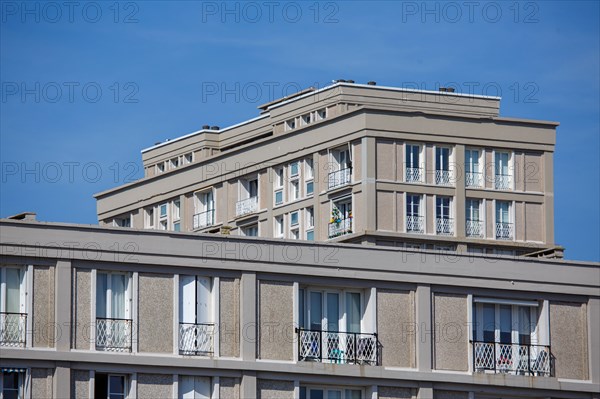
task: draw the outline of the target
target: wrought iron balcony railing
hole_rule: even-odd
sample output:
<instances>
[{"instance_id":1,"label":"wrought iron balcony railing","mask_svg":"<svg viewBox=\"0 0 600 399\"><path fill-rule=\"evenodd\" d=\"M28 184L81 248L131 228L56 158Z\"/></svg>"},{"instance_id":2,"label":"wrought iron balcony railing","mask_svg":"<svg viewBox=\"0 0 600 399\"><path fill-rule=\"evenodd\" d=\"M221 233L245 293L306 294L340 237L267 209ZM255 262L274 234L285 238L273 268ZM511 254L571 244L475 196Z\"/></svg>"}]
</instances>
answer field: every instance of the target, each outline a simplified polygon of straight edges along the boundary
<instances>
[{"instance_id":1,"label":"wrought iron balcony railing","mask_svg":"<svg viewBox=\"0 0 600 399\"><path fill-rule=\"evenodd\" d=\"M519 375L551 376L552 372L551 362L552 360L550 346L525 344L507 344L488 342L472 341L473 351L473 367L474 371L492 371L496 373L503 373Z\"/></svg>"},{"instance_id":2,"label":"wrought iron balcony railing","mask_svg":"<svg viewBox=\"0 0 600 399\"><path fill-rule=\"evenodd\" d=\"M348 218L342 219L338 222L329 223L328 228L328 238L332 238L352 233L352 218Z\"/></svg>"},{"instance_id":3,"label":"wrought iron balcony railing","mask_svg":"<svg viewBox=\"0 0 600 399\"><path fill-rule=\"evenodd\" d=\"M497 222L496 225L496 239L503 240L512 240L513 238L513 224L511 223L501 222Z\"/></svg>"},{"instance_id":4,"label":"wrought iron balcony railing","mask_svg":"<svg viewBox=\"0 0 600 399\"><path fill-rule=\"evenodd\" d=\"M351 174L352 168L347 168L329 173L328 178L328 188L329 190L340 187L350 184L351 180Z\"/></svg>"},{"instance_id":5,"label":"wrought iron balcony railing","mask_svg":"<svg viewBox=\"0 0 600 399\"><path fill-rule=\"evenodd\" d=\"M439 235L453 235L454 233L454 222L452 218L438 218L440 217L436 218L436 234Z\"/></svg>"},{"instance_id":6,"label":"wrought iron balcony railing","mask_svg":"<svg viewBox=\"0 0 600 399\"><path fill-rule=\"evenodd\" d=\"M364 364L377 365L379 362L379 346L376 334L338 332L318 330L312 330L301 328L296 328L298 343L298 352L300 361L316 361L324 363L351 364Z\"/></svg>"},{"instance_id":7,"label":"wrought iron balcony railing","mask_svg":"<svg viewBox=\"0 0 600 399\"><path fill-rule=\"evenodd\" d=\"M405 178L406 182L415 182L422 183L424 180L424 175L423 168L416 167L412 167L407 164L406 169L406 174Z\"/></svg>"},{"instance_id":8,"label":"wrought iron balcony railing","mask_svg":"<svg viewBox=\"0 0 600 399\"><path fill-rule=\"evenodd\" d=\"M466 222L466 236L469 237L483 237L484 229L483 221L477 220L471 220L467 219Z\"/></svg>"},{"instance_id":9,"label":"wrought iron balcony railing","mask_svg":"<svg viewBox=\"0 0 600 399\"><path fill-rule=\"evenodd\" d=\"M0 312L0 346L7 347L26 347L26 337L27 315L26 313L22 313Z\"/></svg>"},{"instance_id":10,"label":"wrought iron balcony railing","mask_svg":"<svg viewBox=\"0 0 600 399\"><path fill-rule=\"evenodd\" d=\"M236 216L240 216L258 211L258 196L253 196L255 197L250 197L246 199L241 200L236 203Z\"/></svg>"},{"instance_id":11,"label":"wrought iron balcony railing","mask_svg":"<svg viewBox=\"0 0 600 399\"><path fill-rule=\"evenodd\" d=\"M214 351L214 345L215 323L185 323L179 322L179 350L180 354L189 355L211 355Z\"/></svg>"},{"instance_id":12,"label":"wrought iron balcony railing","mask_svg":"<svg viewBox=\"0 0 600 399\"><path fill-rule=\"evenodd\" d=\"M120 352L131 351L132 345L132 319L101 318L96 318L96 347L98 350L113 351Z\"/></svg>"},{"instance_id":13,"label":"wrought iron balcony railing","mask_svg":"<svg viewBox=\"0 0 600 399\"><path fill-rule=\"evenodd\" d=\"M500 190L508 190L512 189L512 176L510 175L500 174L496 174L495 177L495 189Z\"/></svg>"},{"instance_id":14,"label":"wrought iron balcony railing","mask_svg":"<svg viewBox=\"0 0 600 399\"><path fill-rule=\"evenodd\" d=\"M482 175L482 173L478 172L466 172L465 175L465 183L466 187L482 187L483 180Z\"/></svg>"},{"instance_id":15,"label":"wrought iron balcony railing","mask_svg":"<svg viewBox=\"0 0 600 399\"><path fill-rule=\"evenodd\" d=\"M211 209L204 212L198 213L193 215L193 229L197 229L212 226L214 222L215 209Z\"/></svg>"},{"instance_id":16,"label":"wrought iron balcony railing","mask_svg":"<svg viewBox=\"0 0 600 399\"><path fill-rule=\"evenodd\" d=\"M410 233L424 233L424 218L423 216L411 215L407 215L406 224L406 231Z\"/></svg>"},{"instance_id":17,"label":"wrought iron balcony railing","mask_svg":"<svg viewBox=\"0 0 600 399\"><path fill-rule=\"evenodd\" d=\"M435 180L437 185L441 185L448 186L452 185L450 171L446 170L436 170L435 173Z\"/></svg>"}]
</instances>

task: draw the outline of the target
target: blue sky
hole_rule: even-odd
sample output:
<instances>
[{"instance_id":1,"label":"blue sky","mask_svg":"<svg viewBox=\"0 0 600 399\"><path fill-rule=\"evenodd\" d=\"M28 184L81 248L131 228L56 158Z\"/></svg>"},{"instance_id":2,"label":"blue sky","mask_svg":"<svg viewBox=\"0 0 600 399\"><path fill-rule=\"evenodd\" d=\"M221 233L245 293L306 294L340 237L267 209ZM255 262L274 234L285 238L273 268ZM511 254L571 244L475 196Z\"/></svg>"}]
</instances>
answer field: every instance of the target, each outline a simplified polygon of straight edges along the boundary
<instances>
[{"instance_id":1,"label":"blue sky","mask_svg":"<svg viewBox=\"0 0 600 399\"><path fill-rule=\"evenodd\" d=\"M555 159L556 242L567 247L567 258L600 261L599 181L600 119L600 15L599 2L478 2L470 9L462 2L272 2L168 2L75 2L1 2L0 40L0 154L1 160L0 217L27 210L37 212L40 220L96 224L93 194L142 176L140 150L157 142L195 131L205 124L227 126L258 115L256 106L310 85L324 86L333 79L374 80L385 86L409 86L435 90L440 85L458 85L459 91L502 96L501 115L559 121Z\"/></svg>"}]
</instances>

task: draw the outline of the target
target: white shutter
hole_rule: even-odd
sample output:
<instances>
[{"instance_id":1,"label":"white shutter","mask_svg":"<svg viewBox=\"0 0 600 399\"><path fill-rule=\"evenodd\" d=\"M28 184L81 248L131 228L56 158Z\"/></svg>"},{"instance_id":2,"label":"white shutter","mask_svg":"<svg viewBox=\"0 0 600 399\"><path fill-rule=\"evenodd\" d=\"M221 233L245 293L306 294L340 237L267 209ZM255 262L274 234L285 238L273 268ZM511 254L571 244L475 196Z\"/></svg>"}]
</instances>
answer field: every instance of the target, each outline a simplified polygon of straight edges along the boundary
<instances>
[{"instance_id":1,"label":"white shutter","mask_svg":"<svg viewBox=\"0 0 600 399\"><path fill-rule=\"evenodd\" d=\"M195 310L196 302L196 284L194 276L187 276L181 275L179 280L180 284L179 290L180 294L179 301L179 320L183 323L196 323L196 314Z\"/></svg>"},{"instance_id":2,"label":"white shutter","mask_svg":"<svg viewBox=\"0 0 600 399\"><path fill-rule=\"evenodd\" d=\"M198 281L198 307L197 311L198 319L198 323L207 323L211 322L211 307L210 294L211 290L210 279L205 277L197 277Z\"/></svg>"}]
</instances>

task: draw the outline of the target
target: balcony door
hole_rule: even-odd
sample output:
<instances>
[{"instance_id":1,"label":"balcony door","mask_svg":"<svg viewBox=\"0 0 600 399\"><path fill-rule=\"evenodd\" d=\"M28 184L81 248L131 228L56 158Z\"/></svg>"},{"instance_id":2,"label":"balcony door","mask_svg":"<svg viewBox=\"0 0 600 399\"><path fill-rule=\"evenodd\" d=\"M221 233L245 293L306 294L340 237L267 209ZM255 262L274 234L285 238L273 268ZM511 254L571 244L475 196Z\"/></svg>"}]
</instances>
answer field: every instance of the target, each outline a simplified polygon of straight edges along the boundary
<instances>
[{"instance_id":1,"label":"balcony door","mask_svg":"<svg viewBox=\"0 0 600 399\"><path fill-rule=\"evenodd\" d=\"M121 273L97 273L97 279L96 302L96 316L99 318L114 319L130 319L130 275Z\"/></svg>"},{"instance_id":2,"label":"balcony door","mask_svg":"<svg viewBox=\"0 0 600 399\"><path fill-rule=\"evenodd\" d=\"M248 179L241 181L240 200L256 197L258 196L258 179L256 178Z\"/></svg>"},{"instance_id":3,"label":"balcony door","mask_svg":"<svg viewBox=\"0 0 600 399\"><path fill-rule=\"evenodd\" d=\"M195 194L195 208L193 224L194 224L194 228L200 228L213 225L214 223L214 211L215 207L214 200L214 195L212 190L208 190Z\"/></svg>"},{"instance_id":4,"label":"balcony door","mask_svg":"<svg viewBox=\"0 0 600 399\"><path fill-rule=\"evenodd\" d=\"M180 275L179 280L179 348L180 352L196 354L203 353L213 353L213 348L212 342L213 336L213 324L211 292L211 279L206 277L186 275Z\"/></svg>"},{"instance_id":5,"label":"balcony door","mask_svg":"<svg viewBox=\"0 0 600 399\"><path fill-rule=\"evenodd\" d=\"M178 384L179 386L179 392L178 399L211 399L211 381L209 377L187 376L179 376Z\"/></svg>"},{"instance_id":6,"label":"balcony door","mask_svg":"<svg viewBox=\"0 0 600 399\"><path fill-rule=\"evenodd\" d=\"M421 195L411 194L406 194L406 203L406 232L416 232L420 233L424 232L423 213L422 204L423 198Z\"/></svg>"},{"instance_id":7,"label":"balcony door","mask_svg":"<svg viewBox=\"0 0 600 399\"><path fill-rule=\"evenodd\" d=\"M5 313L26 313L25 276L25 269L20 267L2 267L0 270L0 312Z\"/></svg>"},{"instance_id":8,"label":"balcony door","mask_svg":"<svg viewBox=\"0 0 600 399\"><path fill-rule=\"evenodd\" d=\"M346 148L342 149L332 150L332 161L333 171L338 171L351 168L350 152L349 149Z\"/></svg>"}]
</instances>

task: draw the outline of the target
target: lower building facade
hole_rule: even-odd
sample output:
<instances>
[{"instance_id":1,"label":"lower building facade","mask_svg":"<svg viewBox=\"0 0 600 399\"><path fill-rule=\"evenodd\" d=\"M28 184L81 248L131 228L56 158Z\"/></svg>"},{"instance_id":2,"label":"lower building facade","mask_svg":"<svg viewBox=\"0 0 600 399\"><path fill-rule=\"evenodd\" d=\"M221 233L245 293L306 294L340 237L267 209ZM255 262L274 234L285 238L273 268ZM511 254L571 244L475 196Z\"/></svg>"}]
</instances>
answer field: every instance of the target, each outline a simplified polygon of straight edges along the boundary
<instances>
[{"instance_id":1,"label":"lower building facade","mask_svg":"<svg viewBox=\"0 0 600 399\"><path fill-rule=\"evenodd\" d=\"M3 398L234 398L288 399L496 398L600 398L600 265L596 263L476 254L467 254L377 246L283 240L47 223L0 219L0 393Z\"/></svg>"}]
</instances>

